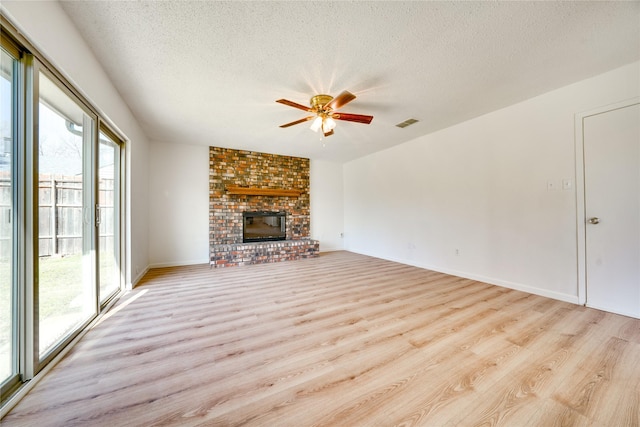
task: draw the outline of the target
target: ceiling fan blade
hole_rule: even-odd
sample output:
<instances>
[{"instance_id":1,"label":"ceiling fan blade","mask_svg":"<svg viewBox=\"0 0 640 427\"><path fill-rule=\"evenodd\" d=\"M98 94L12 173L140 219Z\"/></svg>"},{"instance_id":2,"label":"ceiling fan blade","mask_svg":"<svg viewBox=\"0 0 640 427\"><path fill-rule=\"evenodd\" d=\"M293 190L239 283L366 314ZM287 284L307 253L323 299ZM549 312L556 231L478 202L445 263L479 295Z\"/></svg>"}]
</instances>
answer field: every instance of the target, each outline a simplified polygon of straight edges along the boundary
<instances>
[{"instance_id":1,"label":"ceiling fan blade","mask_svg":"<svg viewBox=\"0 0 640 427\"><path fill-rule=\"evenodd\" d=\"M303 110L308 112L312 111L310 107L304 106L300 104L284 99L280 99L275 102L277 102L286 105Z\"/></svg>"},{"instance_id":2,"label":"ceiling fan blade","mask_svg":"<svg viewBox=\"0 0 640 427\"><path fill-rule=\"evenodd\" d=\"M344 91L336 97L331 100L324 108L329 108L333 110L336 110L340 108L350 102L357 97L348 91Z\"/></svg>"},{"instance_id":3,"label":"ceiling fan blade","mask_svg":"<svg viewBox=\"0 0 640 427\"><path fill-rule=\"evenodd\" d=\"M309 116L302 119L292 122L282 125L280 125L281 128L285 128L291 126L308 121L315 118L317 116Z\"/></svg>"},{"instance_id":4,"label":"ceiling fan blade","mask_svg":"<svg viewBox=\"0 0 640 427\"><path fill-rule=\"evenodd\" d=\"M335 131L331 130L328 132L324 133L325 138L326 137L330 136L334 134L334 132Z\"/></svg>"},{"instance_id":5,"label":"ceiling fan blade","mask_svg":"<svg viewBox=\"0 0 640 427\"><path fill-rule=\"evenodd\" d=\"M347 113L338 113L331 115L334 119L368 124L373 120L373 116L367 115L353 114Z\"/></svg>"}]
</instances>

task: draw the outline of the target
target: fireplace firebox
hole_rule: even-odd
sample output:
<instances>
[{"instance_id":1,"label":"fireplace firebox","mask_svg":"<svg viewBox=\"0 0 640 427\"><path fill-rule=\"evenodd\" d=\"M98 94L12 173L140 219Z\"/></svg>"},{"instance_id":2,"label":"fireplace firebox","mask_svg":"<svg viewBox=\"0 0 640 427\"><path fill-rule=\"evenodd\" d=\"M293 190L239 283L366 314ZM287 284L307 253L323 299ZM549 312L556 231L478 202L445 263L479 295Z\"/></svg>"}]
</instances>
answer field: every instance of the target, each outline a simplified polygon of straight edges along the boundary
<instances>
[{"instance_id":1,"label":"fireplace firebox","mask_svg":"<svg viewBox=\"0 0 640 427\"><path fill-rule=\"evenodd\" d=\"M286 212L254 211L245 211L243 214L243 243L252 242L273 241L286 240Z\"/></svg>"}]
</instances>

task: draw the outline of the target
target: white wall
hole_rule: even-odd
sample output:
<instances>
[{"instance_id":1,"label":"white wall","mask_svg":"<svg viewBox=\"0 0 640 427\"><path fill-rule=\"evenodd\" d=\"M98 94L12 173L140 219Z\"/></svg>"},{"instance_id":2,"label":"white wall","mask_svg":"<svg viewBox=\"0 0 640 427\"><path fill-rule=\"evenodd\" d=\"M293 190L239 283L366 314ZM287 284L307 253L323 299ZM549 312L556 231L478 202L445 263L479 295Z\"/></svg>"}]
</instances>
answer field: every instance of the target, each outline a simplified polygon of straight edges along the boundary
<instances>
[{"instance_id":1,"label":"white wall","mask_svg":"<svg viewBox=\"0 0 640 427\"><path fill-rule=\"evenodd\" d=\"M127 231L127 257L125 269L125 279L128 286L137 281L145 271L149 263L148 252L148 228L147 224L148 208L148 142L132 114L113 86L110 80L77 30L57 2L44 1L32 2L3 0L0 5L6 15L41 53L96 107L127 140L127 198L128 206L126 227Z\"/></svg>"},{"instance_id":2,"label":"white wall","mask_svg":"<svg viewBox=\"0 0 640 427\"><path fill-rule=\"evenodd\" d=\"M209 226L208 222L209 204L209 147L184 144L173 144L154 141L150 147L150 165L149 254L151 267L208 263L209 253Z\"/></svg>"},{"instance_id":3,"label":"white wall","mask_svg":"<svg viewBox=\"0 0 640 427\"><path fill-rule=\"evenodd\" d=\"M149 254L151 267L207 263L209 255L208 238L208 217L209 213L208 186L208 147L204 146L170 143L154 141L150 146L149 221ZM342 164L314 160L310 162L311 206L311 237L320 241L320 250L324 252L343 249L343 239L339 236L343 231L343 191Z\"/></svg>"},{"instance_id":4,"label":"white wall","mask_svg":"<svg viewBox=\"0 0 640 427\"><path fill-rule=\"evenodd\" d=\"M344 248L342 234L344 230L343 165L340 164L317 160L310 160L310 180L311 238L320 241L320 252L340 250Z\"/></svg>"},{"instance_id":5,"label":"white wall","mask_svg":"<svg viewBox=\"0 0 640 427\"><path fill-rule=\"evenodd\" d=\"M635 63L593 78L573 84L515 105L345 164L345 249L352 251L397 261L577 303L577 269L574 117L576 113L630 98L639 94L640 63ZM562 189L562 180L568 180L571 188Z\"/></svg>"}]
</instances>

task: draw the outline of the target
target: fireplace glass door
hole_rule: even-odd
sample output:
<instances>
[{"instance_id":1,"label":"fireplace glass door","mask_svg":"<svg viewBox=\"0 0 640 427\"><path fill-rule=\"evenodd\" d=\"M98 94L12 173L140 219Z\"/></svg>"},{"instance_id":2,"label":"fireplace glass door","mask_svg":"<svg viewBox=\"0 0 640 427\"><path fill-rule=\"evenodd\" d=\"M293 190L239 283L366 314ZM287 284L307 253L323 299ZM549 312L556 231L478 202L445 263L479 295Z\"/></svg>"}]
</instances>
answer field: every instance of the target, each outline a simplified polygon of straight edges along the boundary
<instances>
[{"instance_id":1,"label":"fireplace glass door","mask_svg":"<svg viewBox=\"0 0 640 427\"><path fill-rule=\"evenodd\" d=\"M256 211L254 212L243 212L243 242L277 241L286 239L286 212L272 212Z\"/></svg>"}]
</instances>

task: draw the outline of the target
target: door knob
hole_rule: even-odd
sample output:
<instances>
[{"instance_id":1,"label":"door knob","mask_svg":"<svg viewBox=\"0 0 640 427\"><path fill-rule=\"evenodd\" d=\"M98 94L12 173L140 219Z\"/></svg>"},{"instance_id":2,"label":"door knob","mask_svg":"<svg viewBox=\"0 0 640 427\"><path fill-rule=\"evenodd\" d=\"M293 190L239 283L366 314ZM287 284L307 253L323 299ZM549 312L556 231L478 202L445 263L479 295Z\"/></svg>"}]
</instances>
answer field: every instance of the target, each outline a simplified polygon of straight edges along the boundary
<instances>
[{"instance_id":1,"label":"door knob","mask_svg":"<svg viewBox=\"0 0 640 427\"><path fill-rule=\"evenodd\" d=\"M600 222L599 218L595 217L593 217L588 220L588 222L591 224L598 224Z\"/></svg>"}]
</instances>

